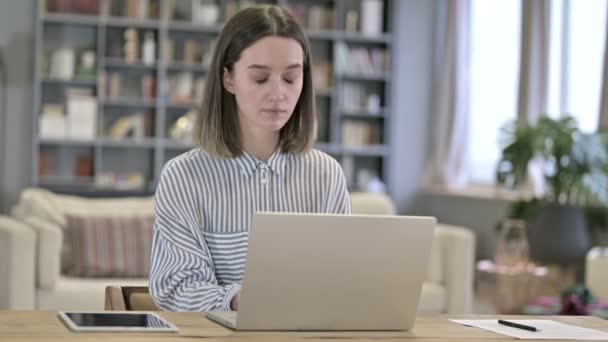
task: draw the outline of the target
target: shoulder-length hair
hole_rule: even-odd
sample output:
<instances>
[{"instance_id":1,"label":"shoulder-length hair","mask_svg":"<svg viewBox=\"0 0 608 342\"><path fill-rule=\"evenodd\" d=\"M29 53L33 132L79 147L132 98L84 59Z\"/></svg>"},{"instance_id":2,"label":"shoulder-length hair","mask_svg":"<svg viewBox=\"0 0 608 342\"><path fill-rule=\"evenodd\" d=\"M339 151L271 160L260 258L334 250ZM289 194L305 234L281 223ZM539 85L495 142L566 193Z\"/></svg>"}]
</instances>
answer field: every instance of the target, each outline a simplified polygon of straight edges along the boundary
<instances>
[{"instance_id":1,"label":"shoulder-length hair","mask_svg":"<svg viewBox=\"0 0 608 342\"><path fill-rule=\"evenodd\" d=\"M316 119L315 98L312 79L310 47L303 29L287 11L281 7L264 5L247 8L234 15L226 24L218 38L206 82L202 106L198 114L194 129L194 137L196 144L208 153L217 157L236 157L243 153L237 108L235 96L224 88L222 76L225 68L232 72L234 64L240 59L241 52L260 39L269 36L276 36L295 39L301 46L304 54L303 69L303 85L301 93L291 117L281 130L279 146L282 152L302 153L308 151L313 144L316 136Z\"/></svg>"}]
</instances>

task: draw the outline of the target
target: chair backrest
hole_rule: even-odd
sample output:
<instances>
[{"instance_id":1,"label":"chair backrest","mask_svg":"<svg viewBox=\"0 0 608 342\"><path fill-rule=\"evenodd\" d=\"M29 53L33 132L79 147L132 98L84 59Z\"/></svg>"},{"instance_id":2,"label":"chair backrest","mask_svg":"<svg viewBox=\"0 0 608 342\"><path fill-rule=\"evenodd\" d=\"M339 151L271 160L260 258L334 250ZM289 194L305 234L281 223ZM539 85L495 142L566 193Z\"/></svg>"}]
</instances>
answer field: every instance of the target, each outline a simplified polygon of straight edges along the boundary
<instances>
[{"instance_id":1,"label":"chair backrest","mask_svg":"<svg viewBox=\"0 0 608 342\"><path fill-rule=\"evenodd\" d=\"M148 287L142 286L107 286L105 292L105 310L116 311L157 311L159 310L149 293Z\"/></svg>"},{"instance_id":2,"label":"chair backrest","mask_svg":"<svg viewBox=\"0 0 608 342\"><path fill-rule=\"evenodd\" d=\"M353 214L378 215L395 215L396 211L393 201L386 194L380 193L354 192L349 195L351 201Z\"/></svg>"}]
</instances>

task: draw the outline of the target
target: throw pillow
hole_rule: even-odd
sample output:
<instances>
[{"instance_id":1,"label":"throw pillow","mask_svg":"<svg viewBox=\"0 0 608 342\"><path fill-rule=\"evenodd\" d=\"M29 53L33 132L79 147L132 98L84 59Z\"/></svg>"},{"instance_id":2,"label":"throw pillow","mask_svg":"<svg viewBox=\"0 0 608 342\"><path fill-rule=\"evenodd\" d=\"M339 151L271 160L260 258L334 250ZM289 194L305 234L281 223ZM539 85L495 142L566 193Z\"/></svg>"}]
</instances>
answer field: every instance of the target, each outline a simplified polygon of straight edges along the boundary
<instances>
[{"instance_id":1,"label":"throw pillow","mask_svg":"<svg viewBox=\"0 0 608 342\"><path fill-rule=\"evenodd\" d=\"M79 277L115 277L128 278L147 277L149 272L154 216L113 217L97 216L77 216L67 215L66 242L71 251L71 267L67 273L72 276Z\"/></svg>"}]
</instances>

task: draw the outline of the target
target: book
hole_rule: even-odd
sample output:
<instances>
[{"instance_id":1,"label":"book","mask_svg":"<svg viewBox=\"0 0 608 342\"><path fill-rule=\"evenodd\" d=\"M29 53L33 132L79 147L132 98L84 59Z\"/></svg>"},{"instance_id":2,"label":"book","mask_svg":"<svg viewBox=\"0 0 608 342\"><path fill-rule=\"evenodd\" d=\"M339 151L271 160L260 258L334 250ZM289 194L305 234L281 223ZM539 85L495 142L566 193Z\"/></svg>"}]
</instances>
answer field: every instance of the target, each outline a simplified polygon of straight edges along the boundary
<instances>
[{"instance_id":1,"label":"book","mask_svg":"<svg viewBox=\"0 0 608 342\"><path fill-rule=\"evenodd\" d=\"M374 144L380 144L381 137L380 133L380 129L377 124L365 122L349 120L345 120L342 124L342 144L348 146L354 146L352 147Z\"/></svg>"},{"instance_id":2,"label":"book","mask_svg":"<svg viewBox=\"0 0 608 342\"><path fill-rule=\"evenodd\" d=\"M77 177L92 177L94 172L93 157L91 154L81 154L76 156L75 165L74 175Z\"/></svg>"},{"instance_id":3,"label":"book","mask_svg":"<svg viewBox=\"0 0 608 342\"><path fill-rule=\"evenodd\" d=\"M68 96L67 103L67 115L68 135L71 139L84 140L93 140L96 138L97 108L97 100L94 96L78 95L72 94Z\"/></svg>"}]
</instances>

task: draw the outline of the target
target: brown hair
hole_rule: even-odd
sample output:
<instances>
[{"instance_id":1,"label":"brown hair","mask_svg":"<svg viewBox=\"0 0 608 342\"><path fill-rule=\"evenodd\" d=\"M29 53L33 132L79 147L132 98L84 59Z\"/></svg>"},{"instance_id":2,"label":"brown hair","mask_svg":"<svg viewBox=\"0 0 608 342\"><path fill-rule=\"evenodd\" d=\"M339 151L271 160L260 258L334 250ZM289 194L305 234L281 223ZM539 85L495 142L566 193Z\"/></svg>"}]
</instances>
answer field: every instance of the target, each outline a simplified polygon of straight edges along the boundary
<instances>
[{"instance_id":1,"label":"brown hair","mask_svg":"<svg viewBox=\"0 0 608 342\"><path fill-rule=\"evenodd\" d=\"M316 121L315 98L312 79L310 48L305 33L291 15L283 7L264 5L251 7L240 11L227 22L218 39L206 83L202 106L196 121L194 134L195 142L209 154L219 157L234 157L243 154L235 95L224 89L222 76L225 68L232 72L234 64L240 59L241 52L260 39L269 36L277 36L295 39L301 46L304 54L303 69L303 84L301 93L292 115L280 132L279 146L283 152L303 153L309 150L313 143L316 135Z\"/></svg>"}]
</instances>

